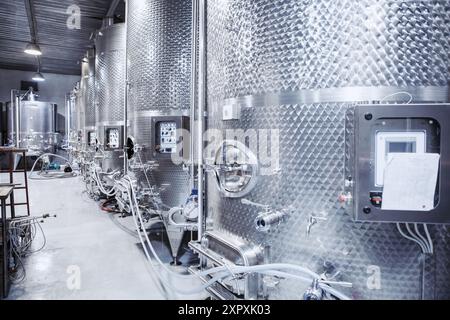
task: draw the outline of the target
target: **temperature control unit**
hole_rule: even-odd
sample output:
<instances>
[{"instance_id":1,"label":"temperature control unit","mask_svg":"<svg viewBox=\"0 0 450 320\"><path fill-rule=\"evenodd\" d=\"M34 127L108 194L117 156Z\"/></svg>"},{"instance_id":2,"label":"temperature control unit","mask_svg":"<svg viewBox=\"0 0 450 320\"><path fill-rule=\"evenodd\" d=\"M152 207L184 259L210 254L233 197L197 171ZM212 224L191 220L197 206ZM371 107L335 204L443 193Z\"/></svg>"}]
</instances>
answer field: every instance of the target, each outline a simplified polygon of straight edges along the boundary
<instances>
[{"instance_id":1,"label":"temperature control unit","mask_svg":"<svg viewBox=\"0 0 450 320\"><path fill-rule=\"evenodd\" d=\"M348 139L346 185L347 191L353 193L353 206L355 220L360 221L395 222L445 223L450 223L450 197L446 196L450 193L450 104L431 104L359 105L349 111L355 113L347 118L347 125ZM434 199L434 208L427 211L417 211L398 209L383 209L383 195L385 174L387 165L396 155L405 153L416 154L432 153L440 156ZM413 154L408 158L415 159Z\"/></svg>"},{"instance_id":2,"label":"temperature control unit","mask_svg":"<svg viewBox=\"0 0 450 320\"><path fill-rule=\"evenodd\" d=\"M113 150L122 149L123 147L123 126L109 126L105 127L105 136L104 134L105 140L104 144L105 146L105 150Z\"/></svg>"},{"instance_id":3,"label":"temperature control unit","mask_svg":"<svg viewBox=\"0 0 450 320\"><path fill-rule=\"evenodd\" d=\"M153 156L156 158L170 158L173 154L177 154L181 157L186 157L189 153L185 151L189 149L189 140L186 135L189 135L189 117L183 116L158 116L152 118L152 129L153 127L152 144ZM185 135L186 139L184 139Z\"/></svg>"}]
</instances>

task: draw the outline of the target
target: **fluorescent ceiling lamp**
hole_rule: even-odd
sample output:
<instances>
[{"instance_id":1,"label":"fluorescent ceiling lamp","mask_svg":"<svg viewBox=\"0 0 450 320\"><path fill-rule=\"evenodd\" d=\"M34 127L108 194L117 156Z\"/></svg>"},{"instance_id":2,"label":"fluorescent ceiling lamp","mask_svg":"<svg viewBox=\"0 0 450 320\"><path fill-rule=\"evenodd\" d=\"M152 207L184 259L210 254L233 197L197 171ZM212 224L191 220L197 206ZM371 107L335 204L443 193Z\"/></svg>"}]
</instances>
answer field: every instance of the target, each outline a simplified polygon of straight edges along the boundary
<instances>
[{"instance_id":1,"label":"fluorescent ceiling lamp","mask_svg":"<svg viewBox=\"0 0 450 320\"><path fill-rule=\"evenodd\" d=\"M33 75L32 79L33 81L37 81L40 82L45 81L45 79L43 75L39 71Z\"/></svg>"},{"instance_id":2,"label":"fluorescent ceiling lamp","mask_svg":"<svg viewBox=\"0 0 450 320\"><path fill-rule=\"evenodd\" d=\"M33 43L28 43L24 51L26 53L32 55L38 56L42 55L42 52L40 48L37 44Z\"/></svg>"}]
</instances>

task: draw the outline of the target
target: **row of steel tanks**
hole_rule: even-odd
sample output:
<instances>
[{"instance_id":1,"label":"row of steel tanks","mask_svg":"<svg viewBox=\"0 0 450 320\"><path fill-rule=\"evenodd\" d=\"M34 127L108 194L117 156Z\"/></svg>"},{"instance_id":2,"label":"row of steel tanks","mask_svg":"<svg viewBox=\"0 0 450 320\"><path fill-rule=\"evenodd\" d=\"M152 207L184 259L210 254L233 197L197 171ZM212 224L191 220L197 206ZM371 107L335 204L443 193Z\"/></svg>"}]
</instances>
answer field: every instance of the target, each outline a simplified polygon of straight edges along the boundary
<instances>
[{"instance_id":1,"label":"row of steel tanks","mask_svg":"<svg viewBox=\"0 0 450 320\"><path fill-rule=\"evenodd\" d=\"M82 77L79 84L67 97L67 105L72 107L65 113L72 119L66 123L72 132L70 153L75 157L80 165L88 191L96 199L114 199L118 209L124 214L132 214L132 207L141 208L145 221L139 222L141 228L148 228L158 219L166 231L173 263L179 264L177 255L186 231L195 231L195 210L191 210L189 215L183 215L183 207L196 199L196 194L192 187L190 168L185 160L187 155L181 157L181 161L172 161L172 155L182 153L177 129L189 129L189 116L191 96L191 34L192 14L190 1L127 1L128 22L115 24L108 18L101 29L96 32L94 48L87 53L82 63Z\"/></svg>"},{"instance_id":2,"label":"row of steel tanks","mask_svg":"<svg viewBox=\"0 0 450 320\"><path fill-rule=\"evenodd\" d=\"M84 103L83 80L73 94L77 134L85 180L95 198L114 199L117 209L136 218L138 230L150 230L157 223L165 227L173 260L176 264L180 246L190 232L197 232L197 237L191 237L189 246L201 261L188 269L206 283L211 296L222 299L319 299L329 298L386 299L448 298L450 293L447 268L450 255L447 245L450 233L444 223L430 223L427 230L434 245L434 254L420 252L416 243L405 238L398 230L398 223L387 223L365 208L362 219L356 205L354 163L365 157L356 156L353 137L360 108L381 105L388 110L419 108L426 103L433 110L438 103L448 102L449 5L446 1L349 0L334 2L324 0L296 1L197 0L193 1L127 0L126 24L106 24L97 32L90 79L94 97L90 103ZM400 126L409 133L414 124L437 132L435 123L406 119ZM211 282L212 276L204 276L215 268L226 268L234 275ZM412 221L423 224L428 218L413 220L414 214L396 222ZM95 119L87 124L88 113Z\"/></svg>"}]
</instances>

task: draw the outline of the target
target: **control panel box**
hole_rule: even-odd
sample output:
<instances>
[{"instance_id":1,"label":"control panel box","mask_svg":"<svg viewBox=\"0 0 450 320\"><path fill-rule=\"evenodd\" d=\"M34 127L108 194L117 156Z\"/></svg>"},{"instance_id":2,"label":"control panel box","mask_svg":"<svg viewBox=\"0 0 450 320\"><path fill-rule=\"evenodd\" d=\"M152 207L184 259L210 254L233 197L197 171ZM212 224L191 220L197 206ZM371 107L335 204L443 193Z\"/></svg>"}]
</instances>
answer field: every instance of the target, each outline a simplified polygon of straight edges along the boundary
<instances>
[{"instance_id":1,"label":"control panel box","mask_svg":"<svg viewBox=\"0 0 450 320\"><path fill-rule=\"evenodd\" d=\"M106 126L104 130L104 146L105 150L110 151L123 149L123 134L124 130L123 126Z\"/></svg>"},{"instance_id":2,"label":"control panel box","mask_svg":"<svg viewBox=\"0 0 450 320\"><path fill-rule=\"evenodd\" d=\"M184 158L188 157L189 144L189 140L186 136L189 132L189 123L190 125L189 117L183 116L158 116L152 118L152 127L153 131L152 136L152 145L153 157L157 159L168 159L175 155Z\"/></svg>"},{"instance_id":3,"label":"control panel box","mask_svg":"<svg viewBox=\"0 0 450 320\"><path fill-rule=\"evenodd\" d=\"M95 131L89 131L87 134L88 145L92 147L96 146L97 144L97 135Z\"/></svg>"},{"instance_id":4,"label":"control panel box","mask_svg":"<svg viewBox=\"0 0 450 320\"><path fill-rule=\"evenodd\" d=\"M356 106L351 117L347 117L347 147L347 161L346 192L352 196L355 221L438 223L450 223L450 162L450 104L405 104L386 105L378 104L376 105L360 105ZM428 193L428 205L412 206L413 202L424 197ZM414 181L425 184L423 189L415 185L408 185L408 181ZM433 159L435 165L428 163L426 159Z\"/></svg>"}]
</instances>

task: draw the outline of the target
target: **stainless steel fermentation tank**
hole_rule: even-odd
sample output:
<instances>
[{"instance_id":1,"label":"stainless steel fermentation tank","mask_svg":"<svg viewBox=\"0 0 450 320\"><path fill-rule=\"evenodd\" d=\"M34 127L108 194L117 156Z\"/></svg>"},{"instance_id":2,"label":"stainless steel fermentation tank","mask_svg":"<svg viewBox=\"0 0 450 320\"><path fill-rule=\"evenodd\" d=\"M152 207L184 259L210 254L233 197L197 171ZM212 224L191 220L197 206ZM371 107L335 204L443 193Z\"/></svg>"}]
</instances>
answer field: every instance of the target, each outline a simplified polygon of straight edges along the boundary
<instances>
[{"instance_id":1,"label":"stainless steel fermentation tank","mask_svg":"<svg viewBox=\"0 0 450 320\"><path fill-rule=\"evenodd\" d=\"M285 262L305 266L318 273L337 274L336 280L353 282L353 288L340 290L357 299L450 299L449 249L450 231L449 226L430 226L435 254L421 256L418 245L401 237L394 224L354 222L351 207L342 208L338 200L344 189L347 168L346 135L351 128L345 125L356 103L379 102L441 102L448 101L450 46L450 2L445 0L380 1L360 0L329 1L325 0L302 1L294 0L283 1L209 0L207 4L206 31L207 129L217 129L224 134L227 129L248 130L240 136L243 140L266 139L261 130L267 130L274 140L267 148L272 151L269 161L245 168L236 168L223 150L230 149L233 157L240 152L226 142L216 148L217 154L205 158L212 166L217 165L217 158L225 159L226 174L219 178L211 172L207 173L206 200L206 227L203 246L233 261L251 264ZM281 280L278 285L266 286L269 298L301 299L309 285L295 280ZM254 284L248 284L247 298L264 296ZM263 212L275 213L265 226L257 217ZM251 254L243 260L242 254ZM262 155L255 151L255 158Z\"/></svg>"},{"instance_id":2,"label":"stainless steel fermentation tank","mask_svg":"<svg viewBox=\"0 0 450 320\"><path fill-rule=\"evenodd\" d=\"M36 100L33 92L22 98L17 97L12 105L10 101L6 104L7 120L7 144L28 149L28 155L39 155L46 152L54 152L58 141L58 133L56 133L56 124L57 108L56 104ZM16 134L18 126L19 128L19 137L18 141Z\"/></svg>"},{"instance_id":3,"label":"stainless steel fermentation tank","mask_svg":"<svg viewBox=\"0 0 450 320\"><path fill-rule=\"evenodd\" d=\"M79 116L81 112L77 108L77 91L75 87L70 93L66 94L65 101L66 105L65 116L66 123L65 128L66 126L66 134L67 144L72 145L81 142L81 137L79 127Z\"/></svg>"},{"instance_id":4,"label":"stainless steel fermentation tank","mask_svg":"<svg viewBox=\"0 0 450 320\"><path fill-rule=\"evenodd\" d=\"M95 110L95 117L98 143L104 152L104 158L102 162L102 169L105 171L122 170L123 166L123 134L124 118L125 78L126 69L125 56L126 34L125 24L119 23L106 26L97 32L97 36L95 42L96 49L95 64L95 99L96 103ZM109 141L110 137L115 141Z\"/></svg>"},{"instance_id":5,"label":"stainless steel fermentation tank","mask_svg":"<svg viewBox=\"0 0 450 320\"><path fill-rule=\"evenodd\" d=\"M145 0L129 0L128 4L127 47L128 78L129 82L127 109L128 135L140 149L129 162L133 164L133 172L142 188L149 188L142 166L151 163L153 168L147 172L150 184L159 193L164 209L183 205L190 194L189 173L181 164L175 164L171 158L172 153L179 151L177 146L163 147L165 140L170 139L160 135L165 125L169 130L188 129L191 92L191 35L192 13L190 0ZM172 232L168 230L174 255L176 255L183 233L177 228Z\"/></svg>"},{"instance_id":6,"label":"stainless steel fermentation tank","mask_svg":"<svg viewBox=\"0 0 450 320\"><path fill-rule=\"evenodd\" d=\"M81 141L85 147L88 146L94 147L96 140L96 88L95 83L96 79L95 77L96 71L95 58L96 60L95 49L89 49L85 55L81 62L81 78L78 89L76 89L75 96L76 106L78 118L77 119L77 129L78 133L81 137Z\"/></svg>"}]
</instances>

